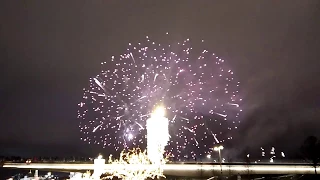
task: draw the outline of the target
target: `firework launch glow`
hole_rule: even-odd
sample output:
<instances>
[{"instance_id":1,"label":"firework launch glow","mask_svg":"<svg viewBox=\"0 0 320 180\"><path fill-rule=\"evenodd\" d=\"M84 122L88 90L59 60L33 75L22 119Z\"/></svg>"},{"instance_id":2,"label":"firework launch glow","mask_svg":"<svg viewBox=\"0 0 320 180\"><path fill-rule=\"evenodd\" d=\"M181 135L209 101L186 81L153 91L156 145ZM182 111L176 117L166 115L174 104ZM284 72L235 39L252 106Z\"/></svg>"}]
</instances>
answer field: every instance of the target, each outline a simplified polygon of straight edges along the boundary
<instances>
[{"instance_id":1,"label":"firework launch glow","mask_svg":"<svg viewBox=\"0 0 320 180\"><path fill-rule=\"evenodd\" d=\"M224 60L205 49L203 40L196 43L198 47L193 50L191 40L187 39L179 43L167 44L161 44L154 42L147 36L145 40L137 43L129 43L126 52L118 57L112 56L111 60L101 63L102 69L99 74L89 79L89 86L83 90L83 98L79 105L78 117L80 121L79 128L83 135L81 139L90 144L98 144L119 151L136 147L146 147L146 123L155 107L164 105L169 124L170 141L166 147L166 151L178 159L184 159L195 158L199 156L205 156L212 151L214 144L221 143L232 138L232 132L240 125L239 117L241 110L240 103L242 99L239 93L240 82L234 77L234 73L229 67Z\"/></svg>"},{"instance_id":2,"label":"firework launch glow","mask_svg":"<svg viewBox=\"0 0 320 180\"><path fill-rule=\"evenodd\" d=\"M168 123L168 119L164 117L165 112L163 107L157 107L151 115L151 118L148 119L146 124L147 132L147 154L150 160L153 164L160 164L162 161L165 151L165 147L167 143L169 140Z\"/></svg>"},{"instance_id":3,"label":"firework launch glow","mask_svg":"<svg viewBox=\"0 0 320 180\"><path fill-rule=\"evenodd\" d=\"M108 170L104 173L109 175L104 179L112 179L115 177L125 180L141 180L150 178L153 179L157 178L158 179L161 177L165 177L163 174L163 170L161 165L164 165L167 161L167 157L161 158L161 160L160 164L152 164L148 156L145 151L141 151L140 149L134 149L127 152L122 151L119 159L113 159L111 154L108 163L114 165L114 166L115 167Z\"/></svg>"}]
</instances>

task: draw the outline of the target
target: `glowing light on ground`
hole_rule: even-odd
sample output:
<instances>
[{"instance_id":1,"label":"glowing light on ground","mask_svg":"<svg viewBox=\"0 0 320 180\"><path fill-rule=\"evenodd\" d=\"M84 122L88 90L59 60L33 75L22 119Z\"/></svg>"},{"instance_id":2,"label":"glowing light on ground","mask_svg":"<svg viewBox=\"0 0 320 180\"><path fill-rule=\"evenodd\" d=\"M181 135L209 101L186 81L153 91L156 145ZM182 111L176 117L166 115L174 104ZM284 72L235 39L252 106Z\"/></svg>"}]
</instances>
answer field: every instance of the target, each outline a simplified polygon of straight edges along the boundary
<instances>
[{"instance_id":1,"label":"glowing light on ground","mask_svg":"<svg viewBox=\"0 0 320 180\"><path fill-rule=\"evenodd\" d=\"M145 151L141 151L139 148L131 150L128 152L122 152L119 159L113 159L111 155L109 158L109 164L113 166L114 167L108 170L107 170L105 179L111 179L115 177L125 180L142 180L150 178L154 179L155 178L165 177L163 174L163 170L162 165L166 164L167 158L162 158L160 164L152 164L148 156Z\"/></svg>"},{"instance_id":2,"label":"glowing light on ground","mask_svg":"<svg viewBox=\"0 0 320 180\"><path fill-rule=\"evenodd\" d=\"M151 116L147 121L146 127L147 129L147 153L138 148L132 150L128 152L122 151L119 158L114 160L111 155L109 158L109 164L115 165L115 167L105 173L109 175L104 178L112 179L115 177L125 180L142 180L150 178L154 179L155 178L164 177L162 166L167 162L167 156L164 156L165 148L169 139L168 120L165 116L165 110L163 106L159 106L152 112Z\"/></svg>"},{"instance_id":3,"label":"glowing light on ground","mask_svg":"<svg viewBox=\"0 0 320 180\"><path fill-rule=\"evenodd\" d=\"M146 124L147 130L147 153L148 157L153 164L161 164L164 154L166 145L169 140L168 119L164 117L165 115L165 111L164 107L160 106L154 110L154 111L151 115L151 116L147 121L147 126Z\"/></svg>"}]
</instances>

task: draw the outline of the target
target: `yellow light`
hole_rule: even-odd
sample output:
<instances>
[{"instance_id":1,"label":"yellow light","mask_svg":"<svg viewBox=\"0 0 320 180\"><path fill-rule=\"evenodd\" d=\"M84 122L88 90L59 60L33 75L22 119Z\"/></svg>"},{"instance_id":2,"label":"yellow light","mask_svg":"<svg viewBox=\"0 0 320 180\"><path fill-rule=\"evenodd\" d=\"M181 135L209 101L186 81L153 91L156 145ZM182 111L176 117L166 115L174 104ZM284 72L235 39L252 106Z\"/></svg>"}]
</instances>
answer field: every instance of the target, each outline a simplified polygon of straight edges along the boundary
<instances>
[{"instance_id":1,"label":"yellow light","mask_svg":"<svg viewBox=\"0 0 320 180\"><path fill-rule=\"evenodd\" d=\"M100 153L99 156L98 155L97 159L102 159L103 157Z\"/></svg>"},{"instance_id":2,"label":"yellow light","mask_svg":"<svg viewBox=\"0 0 320 180\"><path fill-rule=\"evenodd\" d=\"M107 180L108 179L112 179L115 177L125 180L142 180L151 178L152 179L163 177L166 178L163 174L163 170L162 165L163 165L168 161L167 159L168 157L163 158L160 165L153 165L150 161L146 153L146 151L141 151L141 149L137 148L135 149L127 151L129 152L122 151L119 159L112 159L112 156L109 157L109 165L111 165L115 167L106 169Z\"/></svg>"},{"instance_id":3,"label":"yellow light","mask_svg":"<svg viewBox=\"0 0 320 180\"><path fill-rule=\"evenodd\" d=\"M153 112L151 116L152 117L148 119L146 123L147 131L147 154L149 158L153 164L157 164L160 163L163 157L164 150L169 140L169 132L168 127L169 123L167 118L165 116L165 108L162 106L158 106Z\"/></svg>"},{"instance_id":4,"label":"yellow light","mask_svg":"<svg viewBox=\"0 0 320 180\"><path fill-rule=\"evenodd\" d=\"M153 117L164 117L165 115L165 108L161 106L159 106L156 108L155 109L151 115Z\"/></svg>"},{"instance_id":5,"label":"yellow light","mask_svg":"<svg viewBox=\"0 0 320 180\"><path fill-rule=\"evenodd\" d=\"M214 147L214 151L219 151L224 149L225 148L221 145L217 147Z\"/></svg>"}]
</instances>

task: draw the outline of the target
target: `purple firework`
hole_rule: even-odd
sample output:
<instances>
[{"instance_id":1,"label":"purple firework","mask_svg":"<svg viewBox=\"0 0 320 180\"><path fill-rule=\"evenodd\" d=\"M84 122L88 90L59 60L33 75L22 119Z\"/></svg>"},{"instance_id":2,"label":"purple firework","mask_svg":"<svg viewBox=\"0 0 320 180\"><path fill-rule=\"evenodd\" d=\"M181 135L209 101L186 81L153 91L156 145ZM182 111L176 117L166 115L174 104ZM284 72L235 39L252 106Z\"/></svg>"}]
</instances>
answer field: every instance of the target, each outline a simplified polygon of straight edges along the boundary
<instances>
[{"instance_id":1,"label":"purple firework","mask_svg":"<svg viewBox=\"0 0 320 180\"><path fill-rule=\"evenodd\" d=\"M145 42L134 45L130 43L126 52L118 57L112 57L110 61L102 63L102 71L90 79L89 87L84 89L83 99L79 106L78 117L80 121L79 128L83 135L82 140L91 144L99 144L105 147L120 151L125 148L140 147L146 147L146 121L155 107L162 104L166 109L166 116L169 120L170 141L165 149L178 159L193 158L211 153L213 145L232 138L232 130L237 128L240 122L238 118L241 111L240 106L239 88L240 82L236 81L233 71L227 67L224 60L206 50L202 50L198 52L191 47L190 39L170 45L162 45L151 41L147 35Z\"/></svg>"}]
</instances>

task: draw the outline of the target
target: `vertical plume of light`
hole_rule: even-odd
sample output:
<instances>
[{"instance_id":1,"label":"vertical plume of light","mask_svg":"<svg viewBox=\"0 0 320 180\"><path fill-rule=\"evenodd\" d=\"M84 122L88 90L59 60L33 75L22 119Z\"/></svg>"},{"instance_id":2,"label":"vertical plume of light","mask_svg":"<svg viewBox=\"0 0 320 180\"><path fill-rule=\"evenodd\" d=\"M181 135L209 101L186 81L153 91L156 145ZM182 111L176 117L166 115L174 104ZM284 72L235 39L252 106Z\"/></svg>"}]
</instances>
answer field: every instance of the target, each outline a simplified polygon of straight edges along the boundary
<instances>
[{"instance_id":1,"label":"vertical plume of light","mask_svg":"<svg viewBox=\"0 0 320 180\"><path fill-rule=\"evenodd\" d=\"M168 120L165 116L165 110L163 107L159 106L154 111L151 115L151 116L147 121L147 153L148 157L153 164L158 164L162 162L163 156L165 150L165 146L166 146L169 139Z\"/></svg>"}]
</instances>

